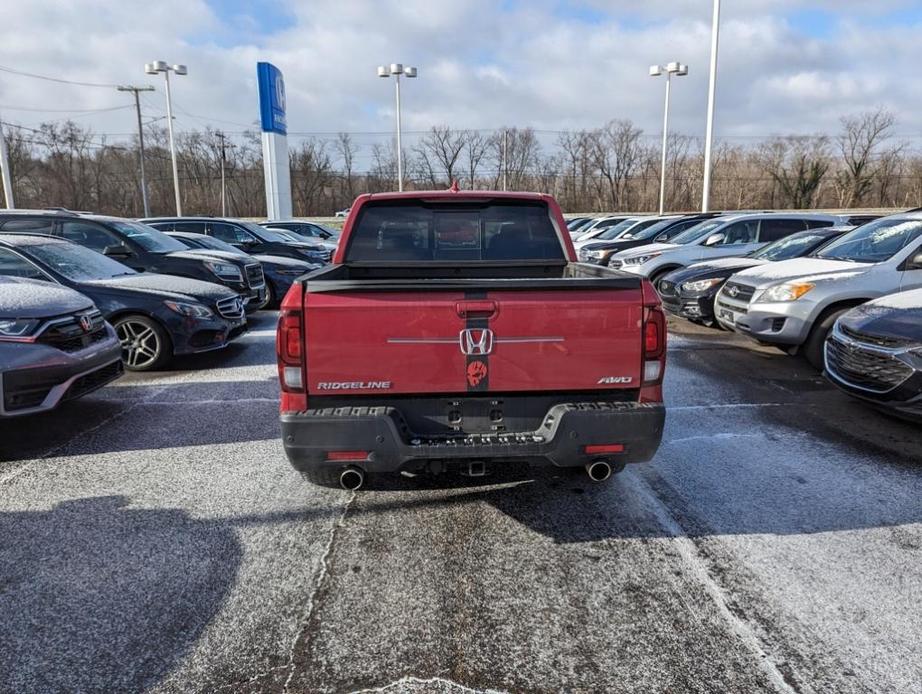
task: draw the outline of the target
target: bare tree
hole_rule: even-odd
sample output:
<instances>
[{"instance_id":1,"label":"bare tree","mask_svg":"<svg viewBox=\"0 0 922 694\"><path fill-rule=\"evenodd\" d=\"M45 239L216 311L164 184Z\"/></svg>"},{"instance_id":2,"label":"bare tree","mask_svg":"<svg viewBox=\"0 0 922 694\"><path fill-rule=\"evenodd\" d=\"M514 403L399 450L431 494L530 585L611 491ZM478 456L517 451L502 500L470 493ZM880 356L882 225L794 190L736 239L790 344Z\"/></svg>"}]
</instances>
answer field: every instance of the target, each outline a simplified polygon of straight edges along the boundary
<instances>
[{"instance_id":1,"label":"bare tree","mask_svg":"<svg viewBox=\"0 0 922 694\"><path fill-rule=\"evenodd\" d=\"M340 131L335 142L335 147L337 152L343 163L343 175L345 192L350 202L355 198L354 174L353 167L355 154L357 153L358 148L353 141L351 135Z\"/></svg>"},{"instance_id":2,"label":"bare tree","mask_svg":"<svg viewBox=\"0 0 922 694\"><path fill-rule=\"evenodd\" d=\"M877 166L875 159L883 142L890 137L895 120L894 116L887 110L881 108L876 111L842 118L841 122L844 131L839 138L839 145L842 161L842 167L837 176L837 186L840 192L840 204L845 207L860 205L872 188Z\"/></svg>"},{"instance_id":3,"label":"bare tree","mask_svg":"<svg viewBox=\"0 0 922 694\"><path fill-rule=\"evenodd\" d=\"M427 173L433 188L439 184L443 174L446 185L450 185L456 178L456 170L461 154L465 147L468 136L468 131L454 131L448 126L433 126L414 149L419 163Z\"/></svg>"}]
</instances>

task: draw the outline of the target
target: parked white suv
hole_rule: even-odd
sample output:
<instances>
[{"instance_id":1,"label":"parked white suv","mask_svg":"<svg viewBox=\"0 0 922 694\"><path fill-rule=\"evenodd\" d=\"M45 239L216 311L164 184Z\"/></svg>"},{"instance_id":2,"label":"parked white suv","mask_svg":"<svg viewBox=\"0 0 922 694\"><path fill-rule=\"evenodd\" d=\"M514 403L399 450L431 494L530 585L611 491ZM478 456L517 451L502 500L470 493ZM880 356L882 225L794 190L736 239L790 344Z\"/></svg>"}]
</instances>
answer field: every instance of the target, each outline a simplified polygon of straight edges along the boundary
<instances>
[{"instance_id":1,"label":"parked white suv","mask_svg":"<svg viewBox=\"0 0 922 694\"><path fill-rule=\"evenodd\" d=\"M777 345L791 352L800 351L817 370L823 368L823 344L836 319L852 307L887 294L922 287L922 213L904 213L883 218L868 223L846 234L819 251L812 257L788 260L748 269L732 276L717 295L715 302L715 315L721 325L746 335L760 342Z\"/></svg>"},{"instance_id":2,"label":"parked white suv","mask_svg":"<svg viewBox=\"0 0 922 694\"><path fill-rule=\"evenodd\" d=\"M743 214L722 216L701 223L679 234L669 243L654 243L615 254L609 261L609 266L650 278L654 285L668 273L694 263L726 257L745 255L769 243L810 228L823 227L847 223L848 215L777 213L747 213Z\"/></svg>"}]
</instances>

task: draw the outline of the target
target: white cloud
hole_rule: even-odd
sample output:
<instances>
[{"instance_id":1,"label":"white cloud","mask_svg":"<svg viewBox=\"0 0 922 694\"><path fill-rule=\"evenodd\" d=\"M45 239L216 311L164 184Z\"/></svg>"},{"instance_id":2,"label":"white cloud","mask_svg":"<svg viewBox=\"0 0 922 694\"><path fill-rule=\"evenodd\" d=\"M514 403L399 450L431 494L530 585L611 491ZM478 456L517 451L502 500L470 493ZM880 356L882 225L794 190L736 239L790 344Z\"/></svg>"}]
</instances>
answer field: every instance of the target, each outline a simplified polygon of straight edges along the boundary
<instances>
[{"instance_id":1,"label":"white cloud","mask_svg":"<svg viewBox=\"0 0 922 694\"><path fill-rule=\"evenodd\" d=\"M391 60L419 65L420 78L404 88L405 126L413 131L444 123L458 127L491 128L507 125L529 125L548 130L597 126L612 118L631 118L653 136L660 127L663 85L645 74L649 64L677 59L690 64L690 75L675 82L672 123L679 132L703 134L709 48L710 3L699 0L584 3L588 11L612 12L613 19L593 23L549 0L513 5L502 11L489 0L456 0L450 4L425 0L310 0L290 4L294 25L271 34L259 34L254 18L220 17L202 0L162 0L158 2L36 0L5 5L0 33L0 65L38 73L96 82L155 84L159 91L144 98L150 116L163 115L162 82L143 75L142 64L156 57L189 64L190 76L174 81L179 128L201 127L206 123L185 113L212 117L216 126L236 131L257 118L255 61L271 60L285 71L291 131L388 131L392 128L393 85L374 76L375 65ZM864 19L913 5L899 0L794 2L789 0L724 3L718 100L718 135L745 136L792 132L835 131L841 116L885 104L897 112L902 132L922 131L922 77L906 67L916 64L919 27L887 27ZM66 109L100 108L127 103L125 96L114 91L66 86L0 73L0 105ZM828 37L808 37L782 13L805 5L827 9L840 19ZM131 111L75 115L77 120L106 133L132 132ZM67 114L5 110L3 119L30 125ZM240 39L241 28L249 26L252 34Z\"/></svg>"}]
</instances>

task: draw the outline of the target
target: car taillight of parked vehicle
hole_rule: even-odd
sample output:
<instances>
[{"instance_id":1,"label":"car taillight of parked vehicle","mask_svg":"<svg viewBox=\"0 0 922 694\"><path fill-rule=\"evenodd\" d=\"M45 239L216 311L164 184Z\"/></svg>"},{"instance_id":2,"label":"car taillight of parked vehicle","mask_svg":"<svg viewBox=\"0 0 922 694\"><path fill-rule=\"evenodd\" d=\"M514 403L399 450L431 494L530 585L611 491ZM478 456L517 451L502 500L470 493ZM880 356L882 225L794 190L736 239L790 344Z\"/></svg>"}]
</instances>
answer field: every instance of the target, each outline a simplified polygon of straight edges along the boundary
<instances>
[{"instance_id":1,"label":"car taillight of parked vehicle","mask_svg":"<svg viewBox=\"0 0 922 694\"><path fill-rule=\"evenodd\" d=\"M301 299L302 285L296 282L292 286L282 302L277 330L276 341L280 385L282 393L281 410L289 412L306 409L305 379L304 338L302 319Z\"/></svg>"},{"instance_id":2,"label":"car taillight of parked vehicle","mask_svg":"<svg viewBox=\"0 0 922 694\"><path fill-rule=\"evenodd\" d=\"M643 284L644 321L643 330L643 371L641 397L641 402L662 402L662 383L665 369L666 349L666 324L665 317L658 295L650 282L645 280Z\"/></svg>"}]
</instances>

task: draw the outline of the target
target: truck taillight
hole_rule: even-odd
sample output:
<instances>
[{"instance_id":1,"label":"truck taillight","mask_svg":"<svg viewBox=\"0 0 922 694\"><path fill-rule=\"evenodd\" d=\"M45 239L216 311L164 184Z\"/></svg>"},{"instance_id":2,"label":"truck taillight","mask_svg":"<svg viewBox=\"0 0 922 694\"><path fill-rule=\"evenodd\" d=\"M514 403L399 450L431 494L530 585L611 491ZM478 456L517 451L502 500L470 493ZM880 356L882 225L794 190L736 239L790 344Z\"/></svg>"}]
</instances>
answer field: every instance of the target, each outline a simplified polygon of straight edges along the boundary
<instances>
[{"instance_id":1,"label":"truck taillight","mask_svg":"<svg viewBox=\"0 0 922 694\"><path fill-rule=\"evenodd\" d=\"M664 313L659 305L644 307L645 314L643 336L644 347L643 352L644 357L643 366L643 384L648 385L659 384L662 380L665 363L666 339L666 325Z\"/></svg>"},{"instance_id":2,"label":"truck taillight","mask_svg":"<svg viewBox=\"0 0 922 694\"><path fill-rule=\"evenodd\" d=\"M280 385L284 392L302 391L304 387L303 378L303 336L300 310L283 310L279 318L276 343L279 368Z\"/></svg>"}]
</instances>

